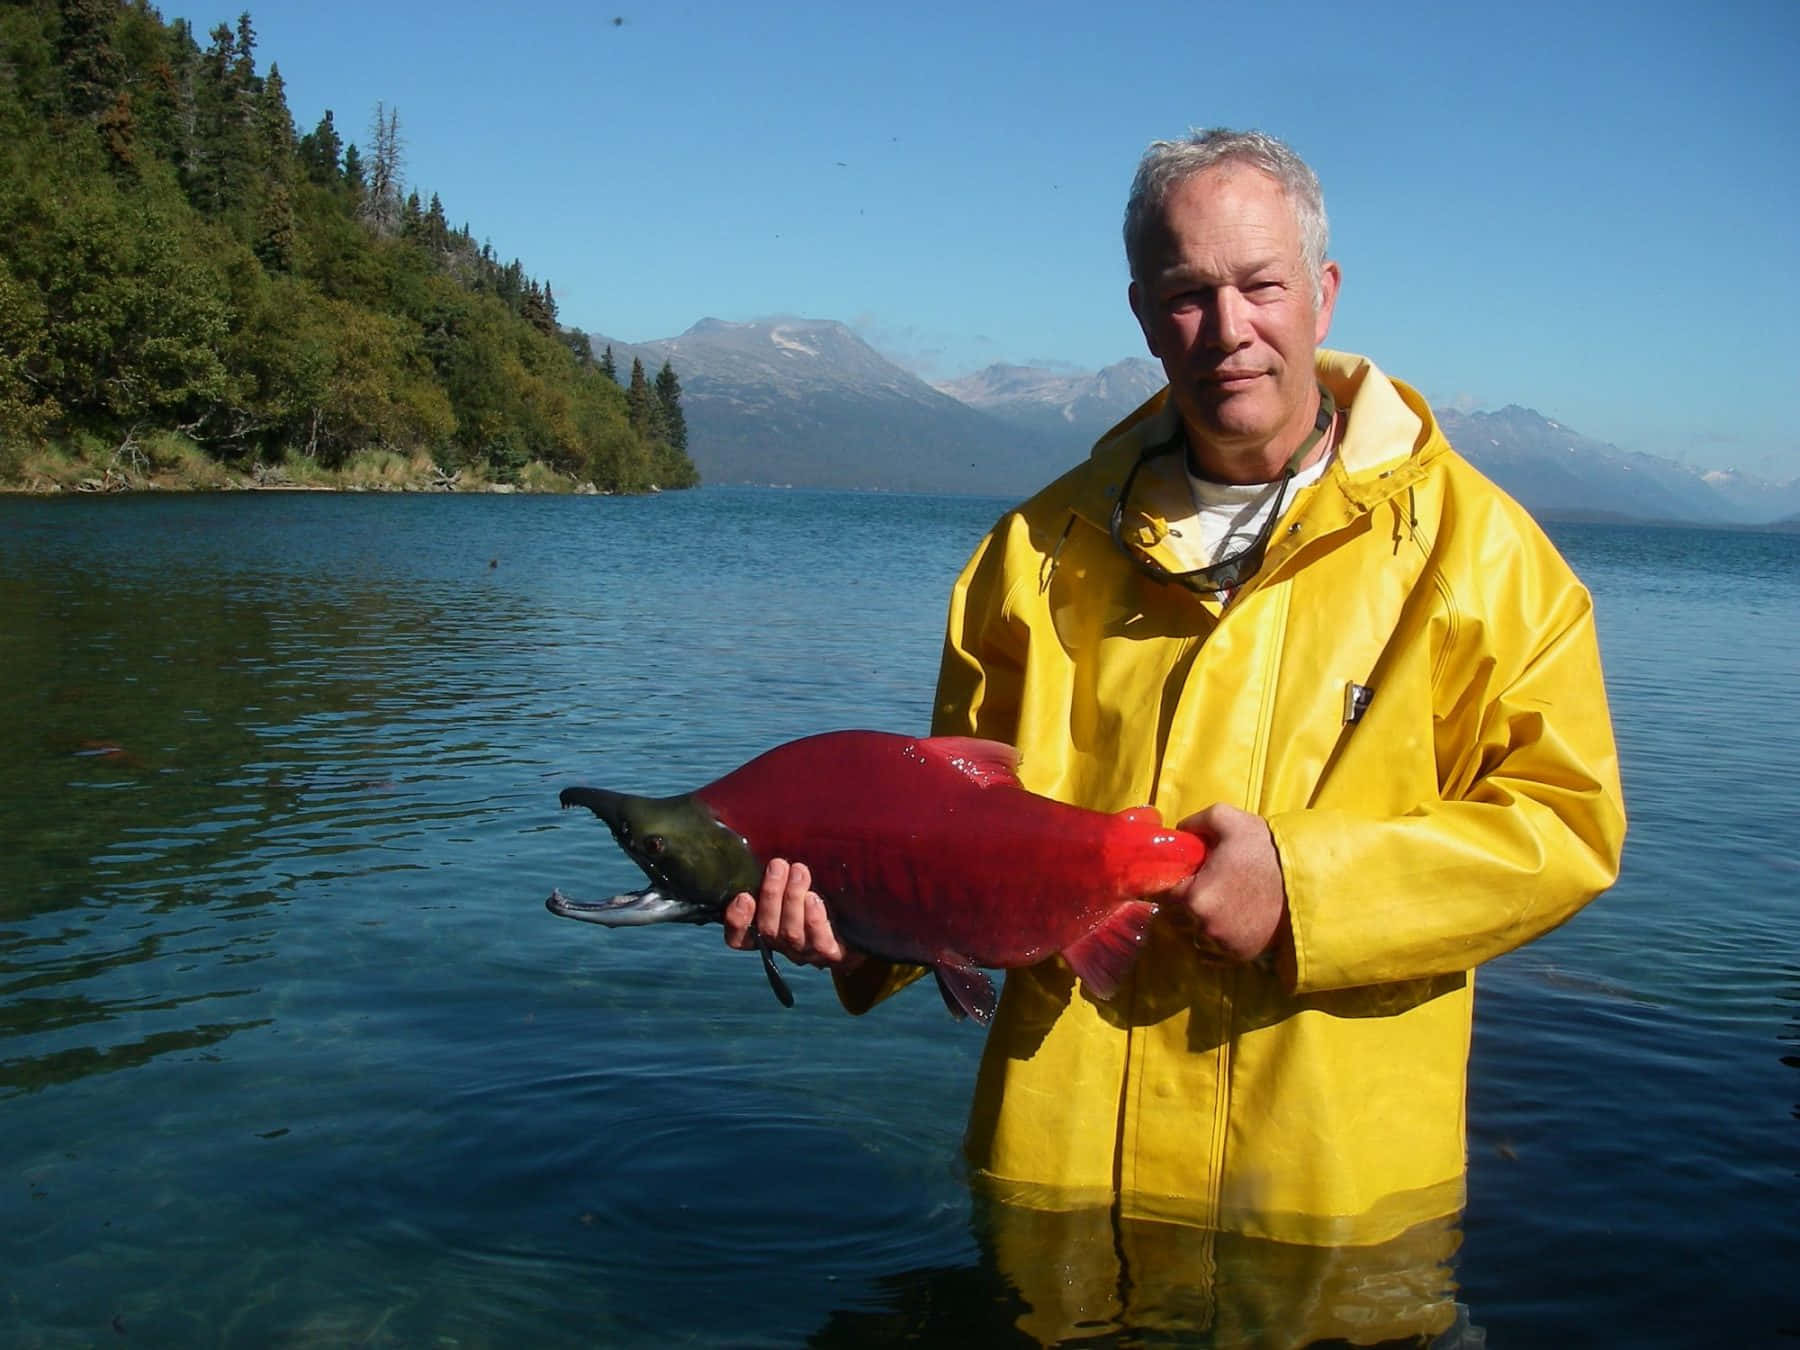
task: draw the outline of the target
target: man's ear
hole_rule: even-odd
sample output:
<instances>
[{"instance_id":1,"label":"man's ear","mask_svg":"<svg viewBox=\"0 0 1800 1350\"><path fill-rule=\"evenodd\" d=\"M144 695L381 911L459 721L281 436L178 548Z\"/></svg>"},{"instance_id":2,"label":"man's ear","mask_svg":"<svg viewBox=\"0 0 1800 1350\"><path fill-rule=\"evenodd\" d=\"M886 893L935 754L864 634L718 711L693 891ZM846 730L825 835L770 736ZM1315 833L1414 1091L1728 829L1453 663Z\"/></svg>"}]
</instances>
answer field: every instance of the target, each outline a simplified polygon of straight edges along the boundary
<instances>
[{"instance_id":1,"label":"man's ear","mask_svg":"<svg viewBox=\"0 0 1800 1350\"><path fill-rule=\"evenodd\" d=\"M1139 285L1134 279L1128 285L1128 302L1138 322L1145 339L1147 349L1152 357L1160 360L1160 355L1144 310L1144 295Z\"/></svg>"},{"instance_id":2,"label":"man's ear","mask_svg":"<svg viewBox=\"0 0 1800 1350\"><path fill-rule=\"evenodd\" d=\"M1315 325L1315 345L1323 343L1329 331L1341 282L1341 270L1337 262L1329 260L1322 265L1320 280L1320 297Z\"/></svg>"}]
</instances>

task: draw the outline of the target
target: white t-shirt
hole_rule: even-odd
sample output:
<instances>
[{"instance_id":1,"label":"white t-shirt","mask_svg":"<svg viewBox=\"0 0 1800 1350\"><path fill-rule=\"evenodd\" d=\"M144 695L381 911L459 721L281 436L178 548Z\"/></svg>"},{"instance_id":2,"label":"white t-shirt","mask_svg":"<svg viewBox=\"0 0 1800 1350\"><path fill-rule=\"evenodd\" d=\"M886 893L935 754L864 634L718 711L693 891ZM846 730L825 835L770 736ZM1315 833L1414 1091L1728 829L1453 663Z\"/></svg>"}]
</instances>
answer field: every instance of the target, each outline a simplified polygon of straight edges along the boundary
<instances>
[{"instance_id":1,"label":"white t-shirt","mask_svg":"<svg viewBox=\"0 0 1800 1350\"><path fill-rule=\"evenodd\" d=\"M1196 476L1190 469L1187 475L1197 515L1181 522L1182 552L1203 559L1191 566L1207 566L1243 551L1255 540L1273 509L1281 489L1281 481L1258 484L1227 484ZM1327 453L1294 475L1283 504L1290 504L1298 491L1321 478L1333 455Z\"/></svg>"}]
</instances>

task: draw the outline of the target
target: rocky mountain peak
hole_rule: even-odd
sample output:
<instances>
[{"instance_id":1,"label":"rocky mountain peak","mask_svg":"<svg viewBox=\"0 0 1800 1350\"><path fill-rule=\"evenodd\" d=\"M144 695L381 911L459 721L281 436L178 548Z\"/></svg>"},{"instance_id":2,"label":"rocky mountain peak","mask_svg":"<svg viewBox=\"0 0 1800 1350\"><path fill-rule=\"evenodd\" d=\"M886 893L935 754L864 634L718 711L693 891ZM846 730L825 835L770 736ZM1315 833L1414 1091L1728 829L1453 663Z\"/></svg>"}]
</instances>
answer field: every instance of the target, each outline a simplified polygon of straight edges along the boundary
<instances>
[{"instance_id":1,"label":"rocky mountain peak","mask_svg":"<svg viewBox=\"0 0 1800 1350\"><path fill-rule=\"evenodd\" d=\"M742 322L706 317L675 338L634 345L591 334L596 352L608 344L623 368L636 356L652 371L669 359L681 378L691 454L705 481L990 494L1019 498L1081 460L1102 434L1164 385L1159 364L1130 357L1096 371L1000 364L933 386L886 358L839 321L779 316ZM1776 484L1736 473L1702 473L1686 465L1593 440L1529 407L1512 403L1493 411L1436 410L1450 443L1530 510L1541 515L1755 523L1800 510L1800 482Z\"/></svg>"}]
</instances>

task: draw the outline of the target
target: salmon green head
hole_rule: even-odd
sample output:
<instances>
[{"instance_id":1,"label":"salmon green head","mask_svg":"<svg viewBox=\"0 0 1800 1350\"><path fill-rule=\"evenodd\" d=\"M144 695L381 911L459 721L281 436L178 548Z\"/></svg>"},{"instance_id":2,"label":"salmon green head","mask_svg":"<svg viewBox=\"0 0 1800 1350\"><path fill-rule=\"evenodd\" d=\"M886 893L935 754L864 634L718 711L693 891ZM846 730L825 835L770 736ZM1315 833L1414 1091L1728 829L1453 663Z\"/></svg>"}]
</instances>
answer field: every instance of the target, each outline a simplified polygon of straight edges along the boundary
<instances>
[{"instance_id":1,"label":"salmon green head","mask_svg":"<svg viewBox=\"0 0 1800 1350\"><path fill-rule=\"evenodd\" d=\"M612 927L674 922L702 923L719 921L733 896L758 888L763 870L746 841L693 796L647 798L579 786L561 791L561 806L586 806L609 826L617 843L650 878L650 887L596 902L574 901L553 890L546 907L557 915ZM774 965L770 949L759 934L753 937L772 990L783 1004L792 1007L793 995Z\"/></svg>"},{"instance_id":2,"label":"salmon green head","mask_svg":"<svg viewBox=\"0 0 1800 1350\"><path fill-rule=\"evenodd\" d=\"M652 884L646 889L591 903L573 901L556 893L548 906L560 915L609 926L629 926L665 922L716 922L733 896L756 887L763 871L744 839L721 823L701 802L689 795L651 799L594 788L573 787L560 792L561 806L585 806L607 824L620 848L642 869Z\"/></svg>"}]
</instances>

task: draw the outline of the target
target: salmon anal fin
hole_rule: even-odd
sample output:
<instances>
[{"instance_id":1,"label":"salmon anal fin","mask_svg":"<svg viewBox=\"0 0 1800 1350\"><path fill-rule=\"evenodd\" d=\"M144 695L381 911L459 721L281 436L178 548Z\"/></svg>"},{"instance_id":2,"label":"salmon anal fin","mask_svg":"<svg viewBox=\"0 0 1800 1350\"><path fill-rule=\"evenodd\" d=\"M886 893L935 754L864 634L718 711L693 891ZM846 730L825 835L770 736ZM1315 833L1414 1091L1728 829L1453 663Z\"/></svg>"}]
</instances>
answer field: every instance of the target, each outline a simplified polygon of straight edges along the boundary
<instances>
[{"instance_id":1,"label":"salmon anal fin","mask_svg":"<svg viewBox=\"0 0 1800 1350\"><path fill-rule=\"evenodd\" d=\"M986 974L957 953L940 953L933 967L940 992L949 1011L959 1019L966 1015L985 1027L990 1023L997 1003L997 997L992 983Z\"/></svg>"},{"instance_id":2,"label":"salmon anal fin","mask_svg":"<svg viewBox=\"0 0 1800 1350\"><path fill-rule=\"evenodd\" d=\"M915 742L921 753L946 764L978 786L1018 786L1017 772L1018 752L1011 746L998 742L970 737L934 737Z\"/></svg>"},{"instance_id":3,"label":"salmon anal fin","mask_svg":"<svg viewBox=\"0 0 1800 1350\"><path fill-rule=\"evenodd\" d=\"M755 945L761 957L763 967L771 988L780 1003L785 1007L794 1007L794 997L788 985L774 964L772 950L758 931L755 935Z\"/></svg>"},{"instance_id":4,"label":"salmon anal fin","mask_svg":"<svg viewBox=\"0 0 1800 1350\"><path fill-rule=\"evenodd\" d=\"M1150 901L1138 900L1121 903L1094 930L1065 949L1062 954L1087 989L1097 998L1105 1000L1112 997L1135 961L1158 911L1158 906Z\"/></svg>"}]
</instances>

